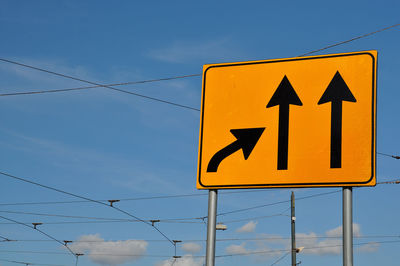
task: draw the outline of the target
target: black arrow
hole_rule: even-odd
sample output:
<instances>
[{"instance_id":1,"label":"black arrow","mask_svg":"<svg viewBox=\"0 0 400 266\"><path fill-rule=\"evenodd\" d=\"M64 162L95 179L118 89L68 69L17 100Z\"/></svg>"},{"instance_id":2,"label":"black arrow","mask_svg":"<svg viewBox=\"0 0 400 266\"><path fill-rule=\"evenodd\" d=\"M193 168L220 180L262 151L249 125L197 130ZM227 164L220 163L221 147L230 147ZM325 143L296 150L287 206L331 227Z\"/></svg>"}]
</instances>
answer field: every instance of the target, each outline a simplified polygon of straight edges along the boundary
<instances>
[{"instance_id":1,"label":"black arrow","mask_svg":"<svg viewBox=\"0 0 400 266\"><path fill-rule=\"evenodd\" d=\"M332 80L323 94L318 103L318 105L326 103L331 102L331 142L330 165L331 168L341 168L342 155L342 102L345 101L352 102L356 102L355 98L345 82L339 72L337 71Z\"/></svg>"},{"instance_id":2,"label":"black arrow","mask_svg":"<svg viewBox=\"0 0 400 266\"><path fill-rule=\"evenodd\" d=\"M279 105L279 118L278 141L278 163L277 170L287 170L288 158L288 146L289 124L289 106L290 104L302 106L302 103L289 81L285 75L266 107L268 108Z\"/></svg>"},{"instance_id":3,"label":"black arrow","mask_svg":"<svg viewBox=\"0 0 400 266\"><path fill-rule=\"evenodd\" d=\"M242 149L245 160L249 157L256 144L261 136L265 128L249 128L245 129L233 129L229 131L235 136L237 140L227 146L216 153L211 159L209 163L207 168L207 172L217 172L218 167L222 160L223 160L230 155L239 150Z\"/></svg>"}]
</instances>

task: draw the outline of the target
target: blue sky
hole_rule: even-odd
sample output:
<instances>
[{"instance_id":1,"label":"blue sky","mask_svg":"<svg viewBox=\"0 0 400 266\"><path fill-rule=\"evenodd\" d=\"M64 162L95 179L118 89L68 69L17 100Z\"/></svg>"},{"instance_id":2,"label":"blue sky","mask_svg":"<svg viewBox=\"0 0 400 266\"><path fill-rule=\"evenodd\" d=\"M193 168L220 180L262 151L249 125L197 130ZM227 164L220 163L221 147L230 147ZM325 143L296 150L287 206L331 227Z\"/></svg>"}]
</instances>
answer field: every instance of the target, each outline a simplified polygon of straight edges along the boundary
<instances>
[{"instance_id":1,"label":"blue sky","mask_svg":"<svg viewBox=\"0 0 400 266\"><path fill-rule=\"evenodd\" d=\"M146 80L201 73L203 64L292 57L398 23L399 1L393 1L247 1L64 1L16 1L2 0L0 12L0 57L98 83L107 84ZM142 219L160 219L157 228L170 239L184 241L177 244L176 253L183 257L175 262L175 266L202 265L206 242L206 226L200 219L169 221L165 219L196 218L207 216L207 192L195 189L200 112L153 101L103 88L94 88L87 90L33 95L0 97L0 171L96 200L120 199L116 206ZM43 222L39 229L59 240L81 241L70 244L72 250L86 255L79 257L78 265L171 265L174 248L157 230L141 222L91 222L95 219L48 216L55 215L124 219L131 218L109 207L91 202L49 203L80 200L73 197L16 180L2 175L0 192L0 216L24 223ZM226 223L229 230L217 233L217 254L216 265L270 265L285 254L290 234L289 202L219 216L217 221ZM399 185L379 185L373 188L354 188L355 265L397 265L395 256L400 244L395 237L399 235L397 206ZM341 211L341 188L295 189L298 244L309 248L298 254L298 260L307 265L341 265L340 241ZM318 54L378 50L378 108L377 149L379 153L400 154L398 109L399 35L399 27L324 51ZM0 242L0 265L18 265L14 262L27 262L42 265L75 265L75 257L58 243L28 227L1 219L0 236L14 241ZM81 87L87 84L0 61L0 92L5 93ZM201 76L117 87L125 90L200 109L201 93ZM222 213L289 200L291 189L271 189L267 190L229 190L220 192L217 212ZM399 162L389 157L377 155L377 182L389 181L399 177ZM191 195L186 197L137 199L172 195ZM289 265L291 256L287 256L275 265ZM299 200L303 197L329 192L333 193ZM17 206L15 203L43 203Z\"/></svg>"}]
</instances>

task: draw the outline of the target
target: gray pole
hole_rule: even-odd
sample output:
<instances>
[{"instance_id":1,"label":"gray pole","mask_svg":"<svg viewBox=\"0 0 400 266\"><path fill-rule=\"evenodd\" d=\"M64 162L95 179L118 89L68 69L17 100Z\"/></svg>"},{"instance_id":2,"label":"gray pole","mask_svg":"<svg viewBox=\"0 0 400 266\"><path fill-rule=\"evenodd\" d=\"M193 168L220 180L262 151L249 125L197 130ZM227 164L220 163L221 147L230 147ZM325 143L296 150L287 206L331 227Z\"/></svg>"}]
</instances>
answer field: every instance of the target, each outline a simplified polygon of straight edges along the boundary
<instances>
[{"instance_id":1,"label":"gray pole","mask_svg":"<svg viewBox=\"0 0 400 266\"><path fill-rule=\"evenodd\" d=\"M216 190L209 190L208 211L208 217L207 222L208 220L207 233L207 237L206 258L206 266L214 266L215 264L215 254L216 232L216 223L217 203L217 199L218 191Z\"/></svg>"},{"instance_id":2,"label":"gray pole","mask_svg":"<svg viewBox=\"0 0 400 266\"><path fill-rule=\"evenodd\" d=\"M352 210L352 187L343 187L343 266L353 266L353 231Z\"/></svg>"},{"instance_id":3,"label":"gray pole","mask_svg":"<svg viewBox=\"0 0 400 266\"><path fill-rule=\"evenodd\" d=\"M295 233L295 219L296 221L295 212L295 199L294 192L292 192L291 195L291 252L292 262L292 266L296 266L296 250Z\"/></svg>"}]
</instances>

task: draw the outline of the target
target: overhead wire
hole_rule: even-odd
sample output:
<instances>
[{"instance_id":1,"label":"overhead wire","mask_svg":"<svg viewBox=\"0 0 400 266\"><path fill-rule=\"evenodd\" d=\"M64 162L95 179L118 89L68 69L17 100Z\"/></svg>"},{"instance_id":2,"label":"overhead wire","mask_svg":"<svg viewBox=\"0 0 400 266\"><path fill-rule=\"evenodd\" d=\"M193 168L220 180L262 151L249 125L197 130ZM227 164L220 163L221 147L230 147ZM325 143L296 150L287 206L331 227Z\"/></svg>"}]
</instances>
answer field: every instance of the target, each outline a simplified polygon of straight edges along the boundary
<instances>
[{"instance_id":1,"label":"overhead wire","mask_svg":"<svg viewBox=\"0 0 400 266\"><path fill-rule=\"evenodd\" d=\"M239 256L245 256L263 254L282 252L290 252L290 249L268 249L270 250L265 250L249 251L241 253L229 254L216 255L215 258L219 258ZM96 253L91 253L91 255L125 257L148 257L167 258L172 257L167 255L145 254L140 255L132 254L122 254L100 253L94 252ZM23 250L6 250L0 249L0 253L11 253L42 254L67 255L70 253L62 252L37 251ZM389 240L385 241L380 241L366 242L354 243L353 246L358 246L370 244L389 244L400 243L400 240ZM334 245L328 245L318 246L304 247L304 250L311 250L329 248L336 247L340 247L344 245L340 244L336 244ZM203 258L206 256L199 256L193 255L193 257L198 258Z\"/></svg>"},{"instance_id":2,"label":"overhead wire","mask_svg":"<svg viewBox=\"0 0 400 266\"><path fill-rule=\"evenodd\" d=\"M226 257L243 256L254 255L281 252L290 252L290 250L286 249L280 249L272 250L268 250L250 251L241 253L229 254L220 255L216 255L215 258L222 258ZM335 245L314 246L312 247L304 247L304 250L311 250L328 248L337 247L341 247L344 245L342 244L337 244ZM394 240L392 241L374 241L373 244L381 244L396 243L400 243L400 240ZM353 243L354 246L359 246L369 244L372 242L361 242L362 243Z\"/></svg>"},{"instance_id":3,"label":"overhead wire","mask_svg":"<svg viewBox=\"0 0 400 266\"><path fill-rule=\"evenodd\" d=\"M145 200L164 199L181 198L190 197L197 197L208 196L208 193L195 193L191 194L179 194L173 195L155 196L143 197L129 198L125 198L117 199L121 202L126 201L136 201ZM72 204L85 203L89 203L92 201L84 200L72 200L68 201L51 201L29 202L24 202L4 203L0 203L0 206L13 206L34 205L40 205L63 204ZM269 188L265 189L244 190L234 191L223 191L219 192L219 195L238 194L264 192L273 190L273 188ZM109 200L103 199L95 199L96 201L100 201L105 203ZM376 183L381 185L381 182Z\"/></svg>"},{"instance_id":4,"label":"overhead wire","mask_svg":"<svg viewBox=\"0 0 400 266\"><path fill-rule=\"evenodd\" d=\"M17 224L19 224L37 231L44 235L50 239L60 244L64 247L67 248L70 253L76 258L78 258L77 257L76 253L71 250L66 243L63 242L59 240L47 233L39 229L35 226L31 226L27 224L2 216L0 216L1 219L7 220L13 222Z\"/></svg>"},{"instance_id":5,"label":"overhead wire","mask_svg":"<svg viewBox=\"0 0 400 266\"><path fill-rule=\"evenodd\" d=\"M162 232L155 226L151 223L148 222L132 214L112 205L113 204L109 205L103 202L95 200L82 196L62 190L45 185L35 182L3 172L0 172L1 175L5 176L24 182L44 188L58 192L64 194L71 196L89 201L109 207L110 207L126 215L144 223L152 227L157 231L173 245L174 245L173 241Z\"/></svg>"},{"instance_id":6,"label":"overhead wire","mask_svg":"<svg viewBox=\"0 0 400 266\"><path fill-rule=\"evenodd\" d=\"M239 238L217 238L216 241L219 242L248 241L260 241L283 240L290 240L292 236L265 236L267 237ZM358 239L386 239L390 238L395 239L400 239L400 233L395 235L363 235L353 236L353 238ZM296 239L300 240L317 239L340 239L343 237L341 236L313 235L313 236L296 236ZM18 242L48 242L54 240L44 239L13 239L9 241L11 242L13 241ZM68 242L75 243L103 243L105 240L68 240ZM190 242L206 242L206 239L180 239L181 243ZM165 239L139 239L147 242L164 242L169 241ZM122 241L127 241L125 240L109 240L113 242Z\"/></svg>"},{"instance_id":7,"label":"overhead wire","mask_svg":"<svg viewBox=\"0 0 400 266\"><path fill-rule=\"evenodd\" d=\"M138 221L145 223L154 227L158 232L159 230L155 226L151 224L151 219L146 220L133 215L119 208L105 203L100 201L91 199L71 193L44 185L26 179L20 178L0 171L0 174L6 176L22 181L37 185L47 189L55 190L55 191L90 201L114 208L114 209L131 217ZM47 216L51 216L69 218L80 218L91 219L104 220L104 222L132 222L132 220L124 219L118 219L112 218L80 216L64 215L51 214L35 213L8 211L5 210L0 212L5 212L18 214L26 214ZM247 211L260 208L277 205L290 202L290 200L284 200L280 201L239 209L230 211L218 213L217 216L224 216L230 214ZM176 222L189 223L182 221L195 220L200 220L204 221L208 216L202 216L200 217L170 218L171 219L157 219L158 222ZM342 190L334 190L336 191L325 192L297 198L297 200L301 200L327 195L334 194L339 192ZM226 221L229 222L236 222L248 220L255 219L267 218L277 216L282 216L284 213L279 213L270 215L238 220ZM55 222L47 224L57 224L78 223L78 222ZM92 223L90 222L79 222L80 223ZM396 184L397 181L391 182ZM163 235L160 231L159 233Z\"/></svg>"},{"instance_id":8,"label":"overhead wire","mask_svg":"<svg viewBox=\"0 0 400 266\"><path fill-rule=\"evenodd\" d=\"M144 200L165 199L180 198L191 197L208 196L208 193L194 193L192 194L178 194L174 195L156 196L145 197L127 198L117 199L120 201L135 201ZM13 206L32 205L36 205L59 204L69 204L82 203L86 203L91 202L86 200L73 200L69 201L50 201L32 202L28 202L6 203L0 203L0 206ZM251 190L229 191L223 191L219 192L219 195L238 194L249 193L253 193L270 191L274 189L256 189L255 190ZM96 199L96 201L108 202L108 200L102 199Z\"/></svg>"},{"instance_id":9,"label":"overhead wire","mask_svg":"<svg viewBox=\"0 0 400 266\"><path fill-rule=\"evenodd\" d=\"M282 256L277 259L276 261L271 264L271 266L275 265L282 260L292 252L288 252L286 253Z\"/></svg>"},{"instance_id":10,"label":"overhead wire","mask_svg":"<svg viewBox=\"0 0 400 266\"><path fill-rule=\"evenodd\" d=\"M37 94L50 93L89 89L101 87L106 88L124 93L126 93L140 97L150 100L156 101L167 104L173 105L179 107L196 111L200 111L200 109L193 107L180 104L168 101L161 99L127 91L115 88L115 86L119 86L155 82L162 81L192 77L202 76L202 74L193 74L171 77L148 80L128 82L119 83L111 84L101 84L64 74L34 66L18 62L4 58L0 58L0 61L32 69L54 75L94 85L92 86L73 88L62 89L44 90L24 92L17 92L0 94L0 96L13 96L20 95ZM378 29L378 30L354 37L350 39L332 44L319 49L313 50L303 54L297 56L301 57L312 54L322 51L351 42L385 31L398 27L400 23Z\"/></svg>"},{"instance_id":11,"label":"overhead wire","mask_svg":"<svg viewBox=\"0 0 400 266\"><path fill-rule=\"evenodd\" d=\"M154 79L137 81L126 82L118 83L114 83L102 85L87 86L81 87L68 88L60 89L44 90L26 91L22 92L2 93L1 92L0 97L9 96L27 95L32 94L54 93L59 92L66 92L71 91L86 90L96 88L101 88L105 86L122 86L140 84L151 83L156 82L173 80L178 79L183 79L185 78L201 76L201 74L193 74L189 75L175 76L171 77Z\"/></svg>"},{"instance_id":12,"label":"overhead wire","mask_svg":"<svg viewBox=\"0 0 400 266\"><path fill-rule=\"evenodd\" d=\"M338 42L334 44L326 46L322 48L305 53L301 55L298 56L301 57L312 54L322 51L338 46L354 41L360 39L376 34L384 31L392 29L396 27L400 26L400 23L396 24L379 29L375 31L358 36L344 41Z\"/></svg>"},{"instance_id":13,"label":"overhead wire","mask_svg":"<svg viewBox=\"0 0 400 266\"><path fill-rule=\"evenodd\" d=\"M13 263L18 264L30 265L47 266L64 266L66 265L58 264L48 264L40 263L28 262L18 261L12 260L0 259L0 261Z\"/></svg>"},{"instance_id":14,"label":"overhead wire","mask_svg":"<svg viewBox=\"0 0 400 266\"><path fill-rule=\"evenodd\" d=\"M6 253L27 254L36 254L57 255L70 255L70 254L66 252L48 251L41 251L21 250L4 250L0 249L0 253ZM92 252L91 255L96 256L96 255L101 256L125 257L150 257L165 258L169 258L172 256L164 255L158 255L144 254L140 255L132 254L122 254L102 253Z\"/></svg>"},{"instance_id":15,"label":"overhead wire","mask_svg":"<svg viewBox=\"0 0 400 266\"><path fill-rule=\"evenodd\" d=\"M169 101L158 98L152 97L145 95L133 92L120 89L90 81L64 74L53 71L22 63L3 58L0 58L0 62L1 61L31 69L50 74L65 78L71 79L73 80L82 82L96 86L101 87L120 92L127 94L133 95L139 97L149 100L155 101L179 107L196 111L201 111L197 108L196 108ZM186 75L189 76L195 76L196 74L192 75Z\"/></svg>"},{"instance_id":16,"label":"overhead wire","mask_svg":"<svg viewBox=\"0 0 400 266\"><path fill-rule=\"evenodd\" d=\"M400 156L388 154L379 152L377 152L377 154L389 157L396 159L400 159Z\"/></svg>"},{"instance_id":17,"label":"overhead wire","mask_svg":"<svg viewBox=\"0 0 400 266\"><path fill-rule=\"evenodd\" d=\"M44 224L52 225L71 224L93 224L116 223L141 222L137 220L128 219L114 218L99 217L81 216L68 215L52 214L43 213L25 212L18 211L0 210L0 213L5 213L25 215L52 217L68 218L75 219L87 219L90 221L62 221L50 222L40 221ZM159 223L165 223L188 224L204 224L203 220L208 217L189 217L187 218L168 218L164 219L160 218L156 220ZM280 213L270 215L260 216L234 220L222 221L222 223L226 224L247 221L265 219L275 217L286 217L290 215L284 215L281 211ZM142 219L148 222L154 221L154 219ZM11 224L2 222L1 224ZM198 221L192 221L194 220L200 220Z\"/></svg>"},{"instance_id":18,"label":"overhead wire","mask_svg":"<svg viewBox=\"0 0 400 266\"><path fill-rule=\"evenodd\" d=\"M280 201L266 204L259 205L251 207L244 208L230 211L219 213L218 212L217 216L222 216L226 215L240 212L247 211L260 208L277 205L290 202L290 200L284 200ZM334 191L321 193L315 194L309 196L305 196L297 198L296 201L316 197L333 194L340 192L342 191L340 190L336 190Z\"/></svg>"}]
</instances>

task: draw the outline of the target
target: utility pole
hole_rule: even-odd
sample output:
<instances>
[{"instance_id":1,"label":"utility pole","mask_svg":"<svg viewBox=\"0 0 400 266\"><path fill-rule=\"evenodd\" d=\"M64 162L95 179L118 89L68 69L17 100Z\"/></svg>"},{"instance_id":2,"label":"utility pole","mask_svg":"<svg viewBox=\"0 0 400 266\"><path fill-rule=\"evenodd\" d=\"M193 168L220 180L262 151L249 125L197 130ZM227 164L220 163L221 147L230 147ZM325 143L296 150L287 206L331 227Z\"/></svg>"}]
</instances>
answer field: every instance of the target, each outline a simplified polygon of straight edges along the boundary
<instances>
[{"instance_id":1,"label":"utility pole","mask_svg":"<svg viewBox=\"0 0 400 266\"><path fill-rule=\"evenodd\" d=\"M295 198L294 193L292 190L291 197L291 252L292 262L292 266L296 266L297 265L296 260L296 254L297 252L295 238L295 222L296 218L295 213Z\"/></svg>"}]
</instances>

